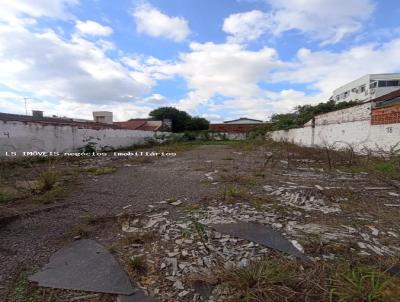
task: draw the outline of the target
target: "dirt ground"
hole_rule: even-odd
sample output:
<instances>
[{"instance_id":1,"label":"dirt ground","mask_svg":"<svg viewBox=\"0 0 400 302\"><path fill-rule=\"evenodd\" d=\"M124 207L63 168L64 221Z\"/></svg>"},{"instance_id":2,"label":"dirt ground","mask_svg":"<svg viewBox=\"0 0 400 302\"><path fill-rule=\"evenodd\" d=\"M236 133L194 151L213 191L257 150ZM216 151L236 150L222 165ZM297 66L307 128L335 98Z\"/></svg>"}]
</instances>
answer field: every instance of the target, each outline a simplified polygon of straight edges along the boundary
<instances>
[{"instance_id":1,"label":"dirt ground","mask_svg":"<svg viewBox=\"0 0 400 302\"><path fill-rule=\"evenodd\" d=\"M128 272L135 283L162 301L191 301L198 298L186 278L194 272L183 269L174 277L159 269L168 253L192 248L190 239L186 248L178 235L168 240L159 226L152 227L157 237L130 242L130 234L122 229L136 217L146 221L153 215L167 212L168 225L176 224L189 215L196 216L201 211L208 217L204 221L233 218L239 221L252 221L251 216L259 217L257 221L267 221L289 239L295 240L314 261L348 261L355 258L363 258L386 264L398 261L400 253L400 183L395 179L380 176L350 163L346 156L331 155L336 162L334 167L327 161L325 152L299 148L292 145L268 144L258 142L183 146L171 146L178 156L167 158L100 158L41 162L25 165L7 165L3 162L1 185L10 187L22 180L29 184L44 169L62 171L56 182L63 190L62 194L42 199L30 195L0 204L0 301L50 301L69 301L86 293L46 289L40 290L24 283L24 278L44 265L52 254L66 244L79 238L92 238L107 247ZM144 271L137 270L129 264L135 254L145 255L148 268ZM78 301L116 301L112 295L96 295ZM220 293L215 293L214 301L224 301ZM108 171L95 171L99 167L113 167ZM195 260L186 255L185 264ZM184 286L175 286L180 279Z\"/></svg>"}]
</instances>

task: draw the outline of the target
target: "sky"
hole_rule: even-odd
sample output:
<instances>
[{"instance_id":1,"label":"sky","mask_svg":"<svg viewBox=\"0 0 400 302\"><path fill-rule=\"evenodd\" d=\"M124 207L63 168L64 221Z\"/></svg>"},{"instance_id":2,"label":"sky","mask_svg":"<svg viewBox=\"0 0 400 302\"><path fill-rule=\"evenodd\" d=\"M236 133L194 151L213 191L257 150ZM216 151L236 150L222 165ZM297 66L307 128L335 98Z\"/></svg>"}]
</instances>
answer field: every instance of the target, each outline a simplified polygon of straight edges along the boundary
<instances>
[{"instance_id":1,"label":"sky","mask_svg":"<svg viewBox=\"0 0 400 302\"><path fill-rule=\"evenodd\" d=\"M120 0L0 0L0 112L23 114L32 110L44 110L46 117L52 115L91 119L93 111L113 111L115 121L147 117L150 111L161 106L172 106L196 116L204 117L215 122L243 117L268 120L272 114L290 112L296 106L327 101L335 88L366 74L400 72L400 2L396 0Z\"/></svg>"}]
</instances>

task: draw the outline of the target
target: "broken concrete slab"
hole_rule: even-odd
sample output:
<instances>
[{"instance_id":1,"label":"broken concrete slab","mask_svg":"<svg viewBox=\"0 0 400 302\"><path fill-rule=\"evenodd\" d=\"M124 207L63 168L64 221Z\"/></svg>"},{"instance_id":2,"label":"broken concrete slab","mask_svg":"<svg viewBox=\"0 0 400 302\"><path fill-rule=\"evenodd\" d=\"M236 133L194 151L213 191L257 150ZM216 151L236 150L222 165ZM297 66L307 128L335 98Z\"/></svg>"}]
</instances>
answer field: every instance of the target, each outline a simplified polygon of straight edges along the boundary
<instances>
[{"instance_id":1,"label":"broken concrete slab","mask_svg":"<svg viewBox=\"0 0 400 302\"><path fill-rule=\"evenodd\" d=\"M122 269L116 260L103 246L92 240L85 239L76 241L56 252L50 259L49 263L44 266L40 271L29 277L29 281L37 282L39 286L55 288L104 293L130 295L135 291L128 276Z\"/></svg>"},{"instance_id":2,"label":"broken concrete slab","mask_svg":"<svg viewBox=\"0 0 400 302\"><path fill-rule=\"evenodd\" d=\"M266 246L302 259L307 259L307 257L303 254L288 240L279 232L274 230L270 227L266 225L251 223L238 222L238 223L221 224L217 224L211 225L217 232L248 240Z\"/></svg>"},{"instance_id":3,"label":"broken concrete slab","mask_svg":"<svg viewBox=\"0 0 400 302\"><path fill-rule=\"evenodd\" d=\"M145 293L141 291L139 291L131 295L119 295L117 298L117 302L159 302L159 300L153 297L145 295Z\"/></svg>"}]
</instances>

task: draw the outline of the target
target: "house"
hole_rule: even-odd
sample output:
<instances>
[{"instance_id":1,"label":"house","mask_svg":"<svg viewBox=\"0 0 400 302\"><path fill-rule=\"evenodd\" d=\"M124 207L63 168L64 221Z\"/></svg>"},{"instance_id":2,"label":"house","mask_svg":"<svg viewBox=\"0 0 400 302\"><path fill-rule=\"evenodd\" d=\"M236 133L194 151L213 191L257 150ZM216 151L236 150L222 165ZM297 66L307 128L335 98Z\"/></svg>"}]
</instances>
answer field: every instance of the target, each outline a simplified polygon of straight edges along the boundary
<instances>
[{"instance_id":1,"label":"house","mask_svg":"<svg viewBox=\"0 0 400 302\"><path fill-rule=\"evenodd\" d=\"M170 131L171 129L171 120L167 119L162 120L146 119L130 119L130 120L122 122L114 122L114 125L118 125L120 127L127 129L133 130L152 131Z\"/></svg>"},{"instance_id":2,"label":"house","mask_svg":"<svg viewBox=\"0 0 400 302\"><path fill-rule=\"evenodd\" d=\"M400 73L389 73L385 74L368 74L347 84L340 87L333 91L333 95L329 99L337 102L344 101L356 101L367 102L371 100L387 94L400 88Z\"/></svg>"},{"instance_id":3,"label":"house","mask_svg":"<svg viewBox=\"0 0 400 302\"><path fill-rule=\"evenodd\" d=\"M264 124L263 121L244 117L234 120L226 121L222 123L212 124L210 124L209 129L210 131L226 133L247 133L251 131L251 130L260 125Z\"/></svg>"},{"instance_id":4,"label":"house","mask_svg":"<svg viewBox=\"0 0 400 302\"><path fill-rule=\"evenodd\" d=\"M108 111L95 111L97 112L93 112L93 118L94 122L100 123L113 124L113 113Z\"/></svg>"}]
</instances>

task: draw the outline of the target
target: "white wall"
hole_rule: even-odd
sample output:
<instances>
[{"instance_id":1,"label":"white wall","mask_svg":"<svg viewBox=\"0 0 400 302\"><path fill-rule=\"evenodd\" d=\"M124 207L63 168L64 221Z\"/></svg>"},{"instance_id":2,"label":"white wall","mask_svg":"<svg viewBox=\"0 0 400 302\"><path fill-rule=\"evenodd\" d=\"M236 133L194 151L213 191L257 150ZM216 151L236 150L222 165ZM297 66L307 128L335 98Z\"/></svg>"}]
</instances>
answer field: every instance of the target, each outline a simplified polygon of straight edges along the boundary
<instances>
[{"instance_id":1,"label":"white wall","mask_svg":"<svg viewBox=\"0 0 400 302\"><path fill-rule=\"evenodd\" d=\"M272 131L271 138L276 141L283 140L306 146L332 147L338 149L351 146L358 152L362 152L365 147L373 151L388 151L400 141L400 123L381 125L371 125L370 120L370 115L367 119L366 110L368 103L358 106L322 115L316 118L316 124L314 129L309 126L303 128L293 129L286 131Z\"/></svg>"},{"instance_id":2,"label":"white wall","mask_svg":"<svg viewBox=\"0 0 400 302\"><path fill-rule=\"evenodd\" d=\"M121 129L102 129L98 130L68 125L48 125L40 123L13 121L0 121L0 152L11 151L36 151L59 152L74 151L85 146L90 142L96 143L96 148L100 149L105 147L120 148L128 147L138 144L144 144L146 140L154 137L154 132L150 131L129 130Z\"/></svg>"}]
</instances>

